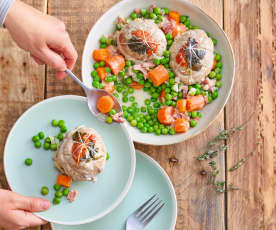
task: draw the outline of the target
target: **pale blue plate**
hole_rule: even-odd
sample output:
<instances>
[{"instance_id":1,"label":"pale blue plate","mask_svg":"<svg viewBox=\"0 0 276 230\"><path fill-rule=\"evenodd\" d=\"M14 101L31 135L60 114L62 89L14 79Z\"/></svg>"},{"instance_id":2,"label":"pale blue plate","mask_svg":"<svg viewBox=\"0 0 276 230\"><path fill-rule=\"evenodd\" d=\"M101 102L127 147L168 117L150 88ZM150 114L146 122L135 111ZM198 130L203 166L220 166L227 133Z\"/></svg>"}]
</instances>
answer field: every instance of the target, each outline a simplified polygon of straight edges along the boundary
<instances>
[{"instance_id":1,"label":"pale blue plate","mask_svg":"<svg viewBox=\"0 0 276 230\"><path fill-rule=\"evenodd\" d=\"M97 183L87 182L72 182L72 189L78 189L78 196L75 202L69 203L64 196L60 205L52 205L47 212L35 213L40 217L48 221L61 224L72 225L87 223L99 219L115 208L123 199L126 195L132 183L134 175L136 162L135 151L132 140L127 131L124 124L122 125L116 123L109 125L96 119L88 110L86 98L78 96L60 96L45 100L37 104L25 112L17 121L11 131L6 142L4 153L4 164L6 176L9 184L12 190L21 194L29 196L40 196L40 190L42 186L48 186L50 190L49 194L45 198L52 201L54 194L53 186L55 183L58 172L54 167L52 159L53 152L35 148L32 142L31 138L40 131L44 131L46 135L57 135L59 130L51 126L51 119L64 119L69 130L83 124L96 130L101 135L110 154L110 159L107 163L103 172L99 175ZM24 160L28 157L33 158L33 165L29 167L24 164Z\"/></svg>"},{"instance_id":2,"label":"pale blue plate","mask_svg":"<svg viewBox=\"0 0 276 230\"><path fill-rule=\"evenodd\" d=\"M53 230L125 230L125 222L128 216L149 198L154 194L156 194L166 203L165 205L158 214L146 228L152 230L174 230L177 216L177 203L174 189L170 180L165 171L160 167L158 163L148 156L140 151L135 151L137 152L136 156L137 162L134 180L131 188L123 202L115 209L110 213L101 219L92 223L75 226L69 226L53 224L52 225Z\"/></svg>"}]
</instances>

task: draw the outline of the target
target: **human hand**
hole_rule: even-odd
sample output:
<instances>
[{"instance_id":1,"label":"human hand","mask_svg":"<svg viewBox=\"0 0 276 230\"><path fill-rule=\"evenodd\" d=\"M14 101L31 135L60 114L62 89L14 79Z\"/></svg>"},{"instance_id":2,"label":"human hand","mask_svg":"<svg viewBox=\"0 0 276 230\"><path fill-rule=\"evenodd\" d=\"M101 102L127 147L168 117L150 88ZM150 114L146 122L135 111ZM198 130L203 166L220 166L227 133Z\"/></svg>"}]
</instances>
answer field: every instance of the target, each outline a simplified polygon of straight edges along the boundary
<instances>
[{"instance_id":1,"label":"human hand","mask_svg":"<svg viewBox=\"0 0 276 230\"><path fill-rule=\"evenodd\" d=\"M6 229L15 230L23 229L28 227L40 225L47 223L30 212L38 212L46 210L50 207L50 202L44 199L23 196L11 191L0 189L0 203L1 201L0 210L0 228L2 227Z\"/></svg>"},{"instance_id":2,"label":"human hand","mask_svg":"<svg viewBox=\"0 0 276 230\"><path fill-rule=\"evenodd\" d=\"M19 1L15 1L10 8L5 21L4 24L19 47L31 53L30 54L38 64L47 64L57 70L57 78L62 79L65 75L64 71L66 67L72 70L77 58L77 53L70 39L69 35L66 31L64 23L54 17L44 14L37 10Z\"/></svg>"}]
</instances>

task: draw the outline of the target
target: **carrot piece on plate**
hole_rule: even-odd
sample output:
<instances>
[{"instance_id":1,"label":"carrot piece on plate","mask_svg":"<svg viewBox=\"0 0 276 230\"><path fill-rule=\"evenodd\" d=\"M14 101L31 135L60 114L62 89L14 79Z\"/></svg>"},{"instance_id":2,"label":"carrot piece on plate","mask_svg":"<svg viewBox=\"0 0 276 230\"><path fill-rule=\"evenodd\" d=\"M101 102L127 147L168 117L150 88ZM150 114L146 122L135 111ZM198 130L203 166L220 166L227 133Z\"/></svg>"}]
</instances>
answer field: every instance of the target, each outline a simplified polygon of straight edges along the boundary
<instances>
[{"instance_id":1,"label":"carrot piece on plate","mask_svg":"<svg viewBox=\"0 0 276 230\"><path fill-rule=\"evenodd\" d=\"M170 11L168 15L170 19L172 19L177 23L181 22L180 21L180 17L179 13L174 11Z\"/></svg>"},{"instance_id":2,"label":"carrot piece on plate","mask_svg":"<svg viewBox=\"0 0 276 230\"><path fill-rule=\"evenodd\" d=\"M165 93L166 95L165 90L162 90L159 96L159 98L161 102L165 102Z\"/></svg>"},{"instance_id":3,"label":"carrot piece on plate","mask_svg":"<svg viewBox=\"0 0 276 230\"><path fill-rule=\"evenodd\" d=\"M187 98L187 102L186 107L188 112L195 111L202 109L205 105L205 101L204 96L200 95L195 95L197 96L193 96L189 98Z\"/></svg>"},{"instance_id":4,"label":"carrot piece on plate","mask_svg":"<svg viewBox=\"0 0 276 230\"><path fill-rule=\"evenodd\" d=\"M104 80L106 76L105 67L98 67L96 70L102 82Z\"/></svg>"},{"instance_id":5,"label":"carrot piece on plate","mask_svg":"<svg viewBox=\"0 0 276 230\"><path fill-rule=\"evenodd\" d=\"M71 177L70 177L66 175L59 174L57 178L57 182L56 183L64 187L65 187L69 188L71 185L71 181L72 181Z\"/></svg>"},{"instance_id":6,"label":"carrot piece on plate","mask_svg":"<svg viewBox=\"0 0 276 230\"><path fill-rule=\"evenodd\" d=\"M113 92L115 88L114 87L114 82L111 82L103 81L103 89L111 93Z\"/></svg>"},{"instance_id":7,"label":"carrot piece on plate","mask_svg":"<svg viewBox=\"0 0 276 230\"><path fill-rule=\"evenodd\" d=\"M177 133L181 133L186 132L189 130L190 124L189 126L189 121L188 121L185 119L181 118L177 118L174 123L174 128Z\"/></svg>"},{"instance_id":8,"label":"carrot piece on plate","mask_svg":"<svg viewBox=\"0 0 276 230\"><path fill-rule=\"evenodd\" d=\"M114 105L114 103L113 99L109 96L103 96L99 98L97 105L98 110L103 113L107 113L111 111Z\"/></svg>"},{"instance_id":9,"label":"carrot piece on plate","mask_svg":"<svg viewBox=\"0 0 276 230\"><path fill-rule=\"evenodd\" d=\"M130 86L134 89L141 89L145 86L142 84L137 83L139 82L134 81L133 80Z\"/></svg>"},{"instance_id":10,"label":"carrot piece on plate","mask_svg":"<svg viewBox=\"0 0 276 230\"><path fill-rule=\"evenodd\" d=\"M93 51L93 59L96 61L105 61L110 57L110 53L109 49L103 48L99 49L97 49Z\"/></svg>"},{"instance_id":11,"label":"carrot piece on plate","mask_svg":"<svg viewBox=\"0 0 276 230\"><path fill-rule=\"evenodd\" d=\"M157 67L148 72L148 76L151 80L155 86L159 86L160 85L169 79L169 74L166 68L162 65L158 65Z\"/></svg>"},{"instance_id":12,"label":"carrot piece on plate","mask_svg":"<svg viewBox=\"0 0 276 230\"><path fill-rule=\"evenodd\" d=\"M117 74L124 69L125 65L125 60L123 56L119 55L115 55L115 56L110 57L106 60L106 64L111 68L112 72L112 73L116 75Z\"/></svg>"},{"instance_id":13,"label":"carrot piece on plate","mask_svg":"<svg viewBox=\"0 0 276 230\"><path fill-rule=\"evenodd\" d=\"M212 70L215 70L216 69L216 65L217 63L216 59L214 59L213 66L212 65Z\"/></svg>"},{"instance_id":14,"label":"carrot piece on plate","mask_svg":"<svg viewBox=\"0 0 276 230\"><path fill-rule=\"evenodd\" d=\"M174 108L171 106L167 106L160 108L158 111L157 117L158 117L159 122L166 125L170 125L173 121L174 120L173 118Z\"/></svg>"},{"instance_id":15,"label":"carrot piece on plate","mask_svg":"<svg viewBox=\"0 0 276 230\"><path fill-rule=\"evenodd\" d=\"M182 24L180 23L176 25L173 30L172 33L173 38L174 38L179 34L184 34L182 33L186 32L186 27Z\"/></svg>"},{"instance_id":16,"label":"carrot piece on plate","mask_svg":"<svg viewBox=\"0 0 276 230\"><path fill-rule=\"evenodd\" d=\"M186 100L185 99L181 99L177 101L176 106L179 112L184 113L186 112Z\"/></svg>"}]
</instances>

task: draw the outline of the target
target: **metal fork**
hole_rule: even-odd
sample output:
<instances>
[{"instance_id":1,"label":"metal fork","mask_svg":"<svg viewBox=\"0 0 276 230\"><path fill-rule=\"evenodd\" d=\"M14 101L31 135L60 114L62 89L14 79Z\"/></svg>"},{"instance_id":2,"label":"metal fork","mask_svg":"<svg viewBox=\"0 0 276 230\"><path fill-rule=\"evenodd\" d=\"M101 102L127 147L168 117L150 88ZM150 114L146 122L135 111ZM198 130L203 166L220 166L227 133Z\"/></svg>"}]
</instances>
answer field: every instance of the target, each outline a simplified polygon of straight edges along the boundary
<instances>
[{"instance_id":1,"label":"metal fork","mask_svg":"<svg viewBox=\"0 0 276 230\"><path fill-rule=\"evenodd\" d=\"M126 230L141 230L145 228L152 220L156 215L163 207L166 204L160 200L155 194L135 211L129 216L126 222Z\"/></svg>"},{"instance_id":2,"label":"metal fork","mask_svg":"<svg viewBox=\"0 0 276 230\"><path fill-rule=\"evenodd\" d=\"M79 80L80 79L68 69L66 69L65 72L78 84L82 87L86 94L88 103L89 111L90 109L91 113L95 115L99 120L104 121L105 119L105 115L101 114L97 108L97 103L99 99L101 96L105 96L107 95L112 97L114 102L114 107L113 107L117 112L121 112L122 110L120 105L117 99L110 93L105 90L100 89L96 89L87 87L84 83Z\"/></svg>"}]
</instances>

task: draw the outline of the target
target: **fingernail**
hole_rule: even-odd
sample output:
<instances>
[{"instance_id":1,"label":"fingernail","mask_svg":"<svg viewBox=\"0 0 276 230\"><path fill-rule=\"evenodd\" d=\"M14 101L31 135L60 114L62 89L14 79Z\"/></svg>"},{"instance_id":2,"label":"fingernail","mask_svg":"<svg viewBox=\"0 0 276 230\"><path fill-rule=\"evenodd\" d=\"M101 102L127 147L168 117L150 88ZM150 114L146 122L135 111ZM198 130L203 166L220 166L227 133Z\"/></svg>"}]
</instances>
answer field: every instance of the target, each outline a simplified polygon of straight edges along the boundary
<instances>
[{"instance_id":1,"label":"fingernail","mask_svg":"<svg viewBox=\"0 0 276 230\"><path fill-rule=\"evenodd\" d=\"M47 209L51 206L50 205L49 201L42 201L41 204L42 209Z\"/></svg>"}]
</instances>

